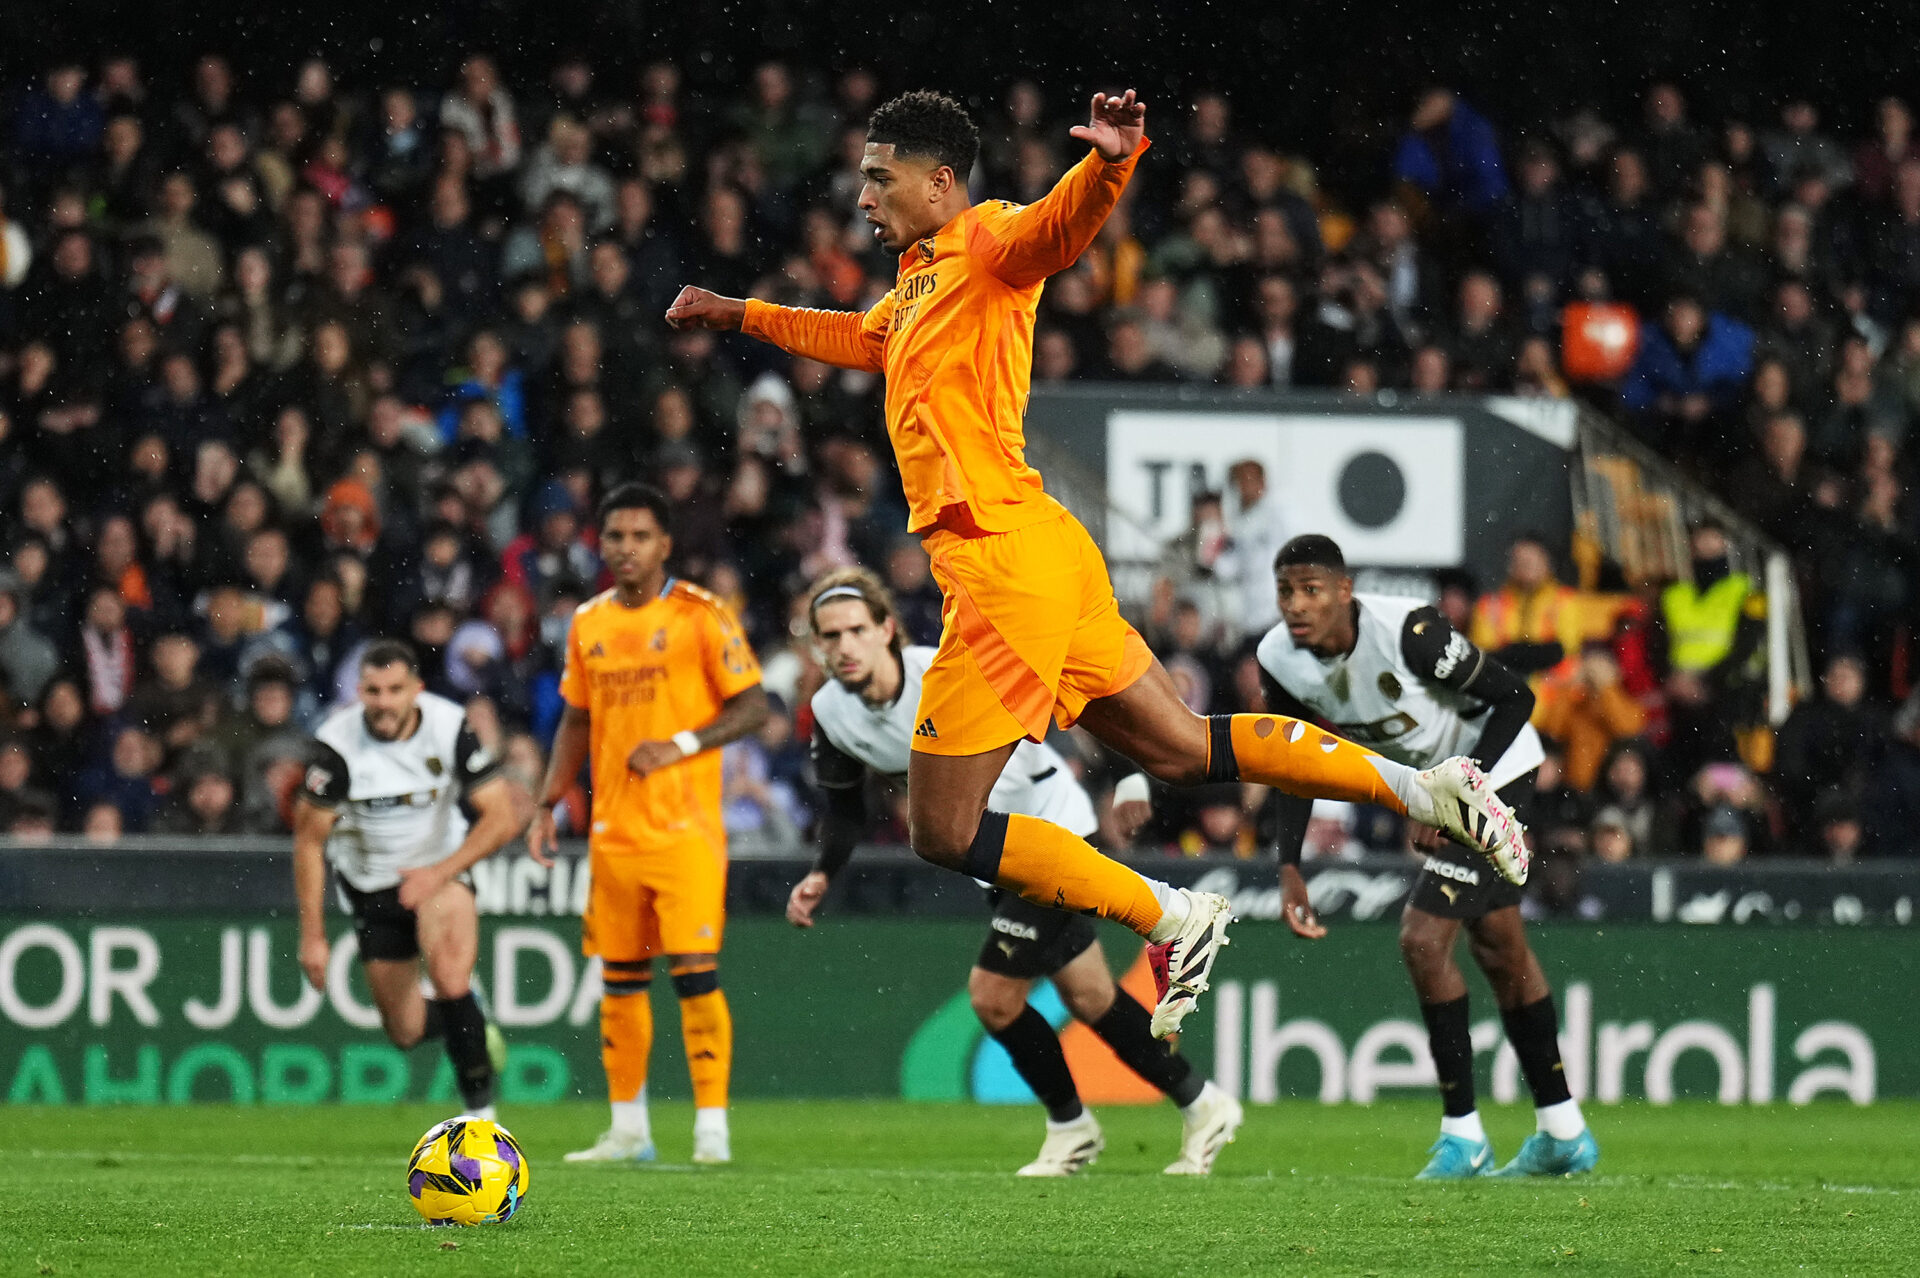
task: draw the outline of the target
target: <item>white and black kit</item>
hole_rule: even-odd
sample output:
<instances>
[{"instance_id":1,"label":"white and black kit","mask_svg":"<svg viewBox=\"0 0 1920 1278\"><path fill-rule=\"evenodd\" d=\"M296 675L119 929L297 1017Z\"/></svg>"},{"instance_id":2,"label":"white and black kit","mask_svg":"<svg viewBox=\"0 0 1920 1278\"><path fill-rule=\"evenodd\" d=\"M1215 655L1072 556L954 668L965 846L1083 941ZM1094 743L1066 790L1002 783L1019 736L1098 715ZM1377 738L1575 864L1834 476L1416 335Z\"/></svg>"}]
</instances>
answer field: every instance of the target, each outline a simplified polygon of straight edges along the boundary
<instances>
[{"instance_id":1,"label":"white and black kit","mask_svg":"<svg viewBox=\"0 0 1920 1278\"><path fill-rule=\"evenodd\" d=\"M339 814L325 849L339 877L342 896L352 915L362 959L410 959L419 955L414 913L398 903L401 872L441 862L459 848L470 829L463 798L498 775L501 761L479 744L460 705L429 692L417 697L419 721L414 733L390 742L370 734L360 705L345 706L327 717L315 733L315 748L301 789L304 800Z\"/></svg>"},{"instance_id":2,"label":"white and black kit","mask_svg":"<svg viewBox=\"0 0 1920 1278\"><path fill-rule=\"evenodd\" d=\"M826 682L811 699L815 720L811 749L817 783L825 794L819 869L832 878L845 863L867 826L864 793L867 771L902 780L907 773L923 676L935 653L933 648L912 645L901 650L901 689L890 705L874 706L833 680ZM977 965L996 974L1029 981L1050 976L1089 948L1096 939L1095 923L1088 917L1032 904L996 887L990 892L993 914ZM1091 801L1058 751L1043 743L1020 742L989 796L989 809L1040 817L1084 838L1098 831L1098 820Z\"/></svg>"},{"instance_id":3,"label":"white and black kit","mask_svg":"<svg viewBox=\"0 0 1920 1278\"><path fill-rule=\"evenodd\" d=\"M1295 645L1284 624L1267 633L1256 650L1270 711L1324 724L1336 733L1409 766L1425 770L1457 754L1473 758L1508 805L1521 809L1531 797L1534 775L1545 756L1539 736L1528 721L1535 700L1525 681L1478 648L1435 608L1419 599L1359 594L1353 597L1356 642L1351 652L1328 659ZM1519 902L1522 894L1470 851L1446 844L1428 857L1409 900L1416 908L1442 917L1471 919ZM1298 862L1312 801L1281 794L1280 851L1283 862Z\"/></svg>"}]
</instances>

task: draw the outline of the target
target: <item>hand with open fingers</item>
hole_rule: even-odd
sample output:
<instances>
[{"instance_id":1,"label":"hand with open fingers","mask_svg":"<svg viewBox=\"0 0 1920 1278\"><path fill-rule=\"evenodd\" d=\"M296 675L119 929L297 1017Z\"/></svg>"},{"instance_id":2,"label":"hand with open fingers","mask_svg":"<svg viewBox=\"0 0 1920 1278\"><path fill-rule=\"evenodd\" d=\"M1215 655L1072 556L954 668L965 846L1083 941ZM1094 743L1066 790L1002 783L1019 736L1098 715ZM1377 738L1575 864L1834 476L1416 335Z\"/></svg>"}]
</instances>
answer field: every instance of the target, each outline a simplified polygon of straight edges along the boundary
<instances>
[{"instance_id":1,"label":"hand with open fingers","mask_svg":"<svg viewBox=\"0 0 1920 1278\"><path fill-rule=\"evenodd\" d=\"M1131 88L1120 94L1095 93L1092 98L1089 124L1072 128L1069 135L1089 144L1111 163L1125 160L1137 150L1144 133L1145 105Z\"/></svg>"},{"instance_id":2,"label":"hand with open fingers","mask_svg":"<svg viewBox=\"0 0 1920 1278\"><path fill-rule=\"evenodd\" d=\"M1310 901L1304 877L1296 866L1284 865L1281 872L1282 906L1283 919L1295 935L1308 940L1323 939L1327 934L1327 928L1320 923Z\"/></svg>"},{"instance_id":3,"label":"hand with open fingers","mask_svg":"<svg viewBox=\"0 0 1920 1278\"><path fill-rule=\"evenodd\" d=\"M727 298L693 286L684 286L665 313L666 322L674 329L707 329L721 331L739 330L744 320L745 304L741 299Z\"/></svg>"},{"instance_id":4,"label":"hand with open fingers","mask_svg":"<svg viewBox=\"0 0 1920 1278\"><path fill-rule=\"evenodd\" d=\"M814 915L829 886L829 880L826 874L816 870L809 873L798 882L791 891L786 911L787 920L796 927L809 928L814 925Z\"/></svg>"}]
</instances>

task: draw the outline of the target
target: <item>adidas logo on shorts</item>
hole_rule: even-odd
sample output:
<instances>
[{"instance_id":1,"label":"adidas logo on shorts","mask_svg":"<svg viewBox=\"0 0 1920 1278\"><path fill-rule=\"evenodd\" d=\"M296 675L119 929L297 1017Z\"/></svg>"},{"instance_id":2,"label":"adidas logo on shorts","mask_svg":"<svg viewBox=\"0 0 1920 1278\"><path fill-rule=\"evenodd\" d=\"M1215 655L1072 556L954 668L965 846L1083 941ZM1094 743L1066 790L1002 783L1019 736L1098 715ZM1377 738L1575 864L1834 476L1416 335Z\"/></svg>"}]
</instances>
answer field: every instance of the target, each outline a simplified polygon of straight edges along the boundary
<instances>
[{"instance_id":1,"label":"adidas logo on shorts","mask_svg":"<svg viewBox=\"0 0 1920 1278\"><path fill-rule=\"evenodd\" d=\"M932 719L929 717L921 722L916 729L915 736L937 740L938 733L934 726Z\"/></svg>"}]
</instances>

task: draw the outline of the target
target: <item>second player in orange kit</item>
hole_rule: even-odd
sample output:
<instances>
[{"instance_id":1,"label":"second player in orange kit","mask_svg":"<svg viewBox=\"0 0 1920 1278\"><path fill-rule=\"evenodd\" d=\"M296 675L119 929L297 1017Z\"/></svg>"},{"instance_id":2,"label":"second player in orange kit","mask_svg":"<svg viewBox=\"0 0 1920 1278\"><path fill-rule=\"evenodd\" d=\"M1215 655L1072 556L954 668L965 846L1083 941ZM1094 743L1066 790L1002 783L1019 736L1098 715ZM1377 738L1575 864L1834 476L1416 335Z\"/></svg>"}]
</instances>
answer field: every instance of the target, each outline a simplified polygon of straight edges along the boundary
<instances>
[{"instance_id":1,"label":"second player in orange kit","mask_svg":"<svg viewBox=\"0 0 1920 1278\"><path fill-rule=\"evenodd\" d=\"M617 584L575 610L559 689L566 704L528 845L544 861L555 836L554 807L587 761L591 761L590 894L583 922L583 951L603 961L601 1032L614 1122L594 1147L567 1156L573 1161L645 1161L655 1157L644 1090L653 1033L650 993L653 959L665 956L677 995L696 1106L694 1161L730 1161L726 1110L733 1026L717 972L724 925L727 848L722 816L722 746L757 729L768 715L758 663L736 619L716 595L666 574L672 547L667 499L644 485L624 485L602 502L600 551Z\"/></svg>"}]
</instances>

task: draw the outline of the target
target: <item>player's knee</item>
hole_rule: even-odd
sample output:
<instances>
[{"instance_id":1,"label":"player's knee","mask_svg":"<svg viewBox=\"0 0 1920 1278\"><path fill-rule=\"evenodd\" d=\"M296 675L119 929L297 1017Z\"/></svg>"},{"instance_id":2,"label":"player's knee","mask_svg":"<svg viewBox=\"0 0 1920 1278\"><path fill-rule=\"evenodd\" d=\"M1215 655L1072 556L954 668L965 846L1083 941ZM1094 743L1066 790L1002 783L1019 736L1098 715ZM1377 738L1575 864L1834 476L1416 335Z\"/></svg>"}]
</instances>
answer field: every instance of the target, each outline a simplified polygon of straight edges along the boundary
<instances>
[{"instance_id":1,"label":"player's knee","mask_svg":"<svg viewBox=\"0 0 1920 1278\"><path fill-rule=\"evenodd\" d=\"M1115 1001L1115 987L1109 983L1104 985L1078 986L1060 989L1062 1000L1070 1013L1076 1020L1089 1025L1100 1020L1110 1011Z\"/></svg>"},{"instance_id":2,"label":"player's knee","mask_svg":"<svg viewBox=\"0 0 1920 1278\"><path fill-rule=\"evenodd\" d=\"M1400 948L1403 960L1408 967L1417 971L1432 965L1441 957L1444 951L1440 936L1432 929L1417 923L1403 923L1399 938Z\"/></svg>"},{"instance_id":3,"label":"player's knee","mask_svg":"<svg viewBox=\"0 0 1920 1278\"><path fill-rule=\"evenodd\" d=\"M671 974L671 981L677 996L682 1000L716 992L720 987L717 968L709 967L698 971L678 971Z\"/></svg>"},{"instance_id":4,"label":"player's knee","mask_svg":"<svg viewBox=\"0 0 1920 1278\"><path fill-rule=\"evenodd\" d=\"M996 1033L1010 1025L1019 1017L1026 1004L1026 989L1022 983L975 968L970 974L968 992L971 1005L982 1026L991 1033Z\"/></svg>"},{"instance_id":5,"label":"player's knee","mask_svg":"<svg viewBox=\"0 0 1920 1278\"><path fill-rule=\"evenodd\" d=\"M629 963L608 962L603 965L602 982L604 995L615 998L647 995L650 991L652 979L651 965L645 962Z\"/></svg>"},{"instance_id":6,"label":"player's knee","mask_svg":"<svg viewBox=\"0 0 1920 1278\"><path fill-rule=\"evenodd\" d=\"M959 818L945 813L924 813L916 811L911 814L909 822L909 842L915 854L924 860L946 869L959 869L964 863L979 825L979 814Z\"/></svg>"}]
</instances>

